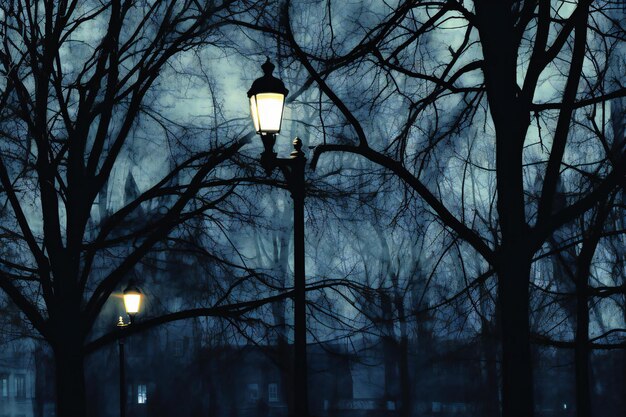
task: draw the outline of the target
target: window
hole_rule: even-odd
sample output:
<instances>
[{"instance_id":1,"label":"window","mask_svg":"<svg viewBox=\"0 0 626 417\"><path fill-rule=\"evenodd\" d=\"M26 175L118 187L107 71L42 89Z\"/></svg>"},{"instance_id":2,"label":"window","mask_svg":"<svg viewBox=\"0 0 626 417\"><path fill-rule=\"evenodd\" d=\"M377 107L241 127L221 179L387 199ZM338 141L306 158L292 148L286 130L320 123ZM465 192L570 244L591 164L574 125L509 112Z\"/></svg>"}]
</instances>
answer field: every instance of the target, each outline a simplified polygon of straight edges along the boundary
<instances>
[{"instance_id":1,"label":"window","mask_svg":"<svg viewBox=\"0 0 626 417\"><path fill-rule=\"evenodd\" d=\"M15 375L15 397L18 398L26 398L25 375L21 375L17 374L19 375Z\"/></svg>"},{"instance_id":2,"label":"window","mask_svg":"<svg viewBox=\"0 0 626 417\"><path fill-rule=\"evenodd\" d=\"M7 398L9 394L8 391L9 385L9 381L7 373L2 375L0 375L0 396L3 398Z\"/></svg>"},{"instance_id":3,"label":"window","mask_svg":"<svg viewBox=\"0 0 626 417\"><path fill-rule=\"evenodd\" d=\"M275 383L272 383L268 384L268 401L271 402L277 402L278 400L278 385Z\"/></svg>"},{"instance_id":4,"label":"window","mask_svg":"<svg viewBox=\"0 0 626 417\"><path fill-rule=\"evenodd\" d=\"M259 396L259 389L258 384L254 383L255 384L248 384L247 388L248 394L248 399L252 401L254 401L258 400Z\"/></svg>"},{"instance_id":5,"label":"window","mask_svg":"<svg viewBox=\"0 0 626 417\"><path fill-rule=\"evenodd\" d=\"M139 384L137 387L137 403L140 404L145 404L147 401L147 386L144 384Z\"/></svg>"}]
</instances>

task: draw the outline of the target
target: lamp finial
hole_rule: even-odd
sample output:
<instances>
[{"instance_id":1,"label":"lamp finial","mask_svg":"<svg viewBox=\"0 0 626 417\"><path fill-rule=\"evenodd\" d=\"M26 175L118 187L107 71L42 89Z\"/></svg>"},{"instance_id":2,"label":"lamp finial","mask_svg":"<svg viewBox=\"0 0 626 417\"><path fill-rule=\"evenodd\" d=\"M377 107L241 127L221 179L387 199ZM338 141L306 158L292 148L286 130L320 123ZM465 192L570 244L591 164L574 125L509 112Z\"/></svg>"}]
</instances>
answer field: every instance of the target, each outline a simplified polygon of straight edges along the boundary
<instances>
[{"instance_id":1,"label":"lamp finial","mask_svg":"<svg viewBox=\"0 0 626 417\"><path fill-rule=\"evenodd\" d=\"M271 76L275 67L275 65L271 63L269 57L266 57L266 61L265 62L261 67L263 71L266 76Z\"/></svg>"},{"instance_id":2,"label":"lamp finial","mask_svg":"<svg viewBox=\"0 0 626 417\"><path fill-rule=\"evenodd\" d=\"M299 137L295 137L293 141L293 145L294 149L291 153L290 155L291 159L295 159L304 158L304 151L303 153L302 148L303 144L302 141Z\"/></svg>"}]
</instances>

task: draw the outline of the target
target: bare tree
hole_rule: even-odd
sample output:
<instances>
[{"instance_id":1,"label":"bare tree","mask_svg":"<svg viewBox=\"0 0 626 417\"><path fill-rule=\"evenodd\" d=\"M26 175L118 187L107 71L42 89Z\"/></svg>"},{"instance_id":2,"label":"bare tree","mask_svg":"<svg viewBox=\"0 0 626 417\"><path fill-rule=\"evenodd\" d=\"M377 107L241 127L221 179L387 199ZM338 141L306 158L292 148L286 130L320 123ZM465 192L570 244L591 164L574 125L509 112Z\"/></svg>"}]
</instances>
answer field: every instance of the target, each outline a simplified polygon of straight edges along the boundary
<instances>
[{"instance_id":1,"label":"bare tree","mask_svg":"<svg viewBox=\"0 0 626 417\"><path fill-rule=\"evenodd\" d=\"M228 199L236 195L237 176L245 172L231 159L249 139L223 128L210 142L202 137L207 131L200 125L183 125L159 106L159 80L166 74L176 78L177 64L174 60L200 45L219 44L222 35L218 30L226 18L237 14L237 2L158 1L0 1L0 68L1 82L0 111L2 143L0 150L0 183L6 208L3 221L2 246L13 248L14 257L4 250L1 262L0 287L54 351L58 416L85 416L84 355L119 336L114 333L90 342L91 332L109 296L118 289L153 249L167 250L173 241L186 239L181 227L206 212L229 214ZM128 200L113 202L107 197L115 186L115 171L139 148L155 162L155 148L170 153L171 167L153 171L140 185L126 181ZM231 287L215 297L213 306L176 312L144 321L134 332L172 320L203 315L233 316L254 308L255 303L231 303ZM146 208L157 208L146 218ZM243 267L242 277L252 273ZM202 221L215 221L209 214Z\"/></svg>"},{"instance_id":2,"label":"bare tree","mask_svg":"<svg viewBox=\"0 0 626 417\"><path fill-rule=\"evenodd\" d=\"M558 228L575 220L603 200L624 181L625 157L623 146L609 158L600 135L586 135L598 117L596 110L611 100L626 95L623 85L606 71L614 46L624 41L624 27L606 12L620 5L613 1L591 2L508 1L477 1L471 2L403 2L397 5L387 4L340 12L336 3L305 7L297 2L283 1L280 22L270 24L254 15L238 17L237 24L279 38L297 62L289 65L306 68L309 78L298 81L302 85L315 85L319 92L318 108L320 119L333 120L334 126L322 126L321 144L316 147L313 162L314 167L323 155L334 151L358 154L394 173L436 213L443 228L464 241L467 256L479 255L497 274L497 312L502 355L502 410L505 417L534 415L533 386L529 314L531 270L534 255ZM475 133L481 135L484 152L470 152L464 167L479 173L480 203L472 205L464 192L472 180L450 164L450 153L462 149L461 139ZM554 202L558 182L575 183L583 179L577 199L557 211ZM323 23L316 36L296 24L311 12ZM541 181L537 205L530 203L529 191L533 184L528 175L538 171ZM580 157L577 147L586 146L586 157Z\"/></svg>"}]
</instances>

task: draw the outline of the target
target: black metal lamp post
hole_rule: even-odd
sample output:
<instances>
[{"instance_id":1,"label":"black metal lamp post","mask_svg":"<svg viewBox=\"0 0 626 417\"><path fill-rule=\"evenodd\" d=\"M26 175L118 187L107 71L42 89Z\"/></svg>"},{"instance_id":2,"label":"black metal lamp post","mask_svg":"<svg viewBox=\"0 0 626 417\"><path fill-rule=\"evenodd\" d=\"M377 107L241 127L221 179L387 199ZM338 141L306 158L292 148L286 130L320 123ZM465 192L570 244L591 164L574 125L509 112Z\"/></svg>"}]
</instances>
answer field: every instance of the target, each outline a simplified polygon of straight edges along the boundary
<instances>
[{"instance_id":1,"label":"black metal lamp post","mask_svg":"<svg viewBox=\"0 0 626 417\"><path fill-rule=\"evenodd\" d=\"M142 299L142 292L134 285L130 283L123 293L124 306L129 319L128 323L124 322L122 315L120 316L117 325L121 329L127 328L133 324L134 318L139 311ZM126 413L126 394L125 371L124 342L123 336L118 339L119 353L119 372L120 378L119 382L120 396L120 417L125 417Z\"/></svg>"},{"instance_id":2,"label":"black metal lamp post","mask_svg":"<svg viewBox=\"0 0 626 417\"><path fill-rule=\"evenodd\" d=\"M288 92L282 81L274 77L272 73L275 67L268 59L262 66L264 76L254 81L248 93L253 121L256 132L260 135L265 149L261 155L261 164L269 176L276 167L280 169L286 180L294 205L294 389L295 393L294 398L295 417L309 417L308 408L306 324L306 319L304 231L304 208L305 188L304 171L306 159L302 150L302 141L296 137L293 142L294 149L289 158L278 158L274 148L276 136L280 131L284 107L285 98Z\"/></svg>"}]
</instances>

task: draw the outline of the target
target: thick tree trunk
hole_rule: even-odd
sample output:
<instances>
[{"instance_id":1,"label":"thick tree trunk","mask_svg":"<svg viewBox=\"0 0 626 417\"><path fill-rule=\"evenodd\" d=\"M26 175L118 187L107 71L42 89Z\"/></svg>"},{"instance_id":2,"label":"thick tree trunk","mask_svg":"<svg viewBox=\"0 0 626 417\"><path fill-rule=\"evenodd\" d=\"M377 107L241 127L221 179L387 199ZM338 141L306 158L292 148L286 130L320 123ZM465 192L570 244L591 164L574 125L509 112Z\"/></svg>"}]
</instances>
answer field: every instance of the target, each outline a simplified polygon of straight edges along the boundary
<instances>
[{"instance_id":1,"label":"thick tree trunk","mask_svg":"<svg viewBox=\"0 0 626 417\"><path fill-rule=\"evenodd\" d=\"M622 416L626 417L626 349L622 349L622 395L622 409ZM623 319L626 320L626 307L623 307L623 311L624 315ZM624 297L624 306L626 306L626 294Z\"/></svg>"},{"instance_id":2,"label":"thick tree trunk","mask_svg":"<svg viewBox=\"0 0 626 417\"><path fill-rule=\"evenodd\" d=\"M482 356L483 386L481 390L484 395L482 402L483 404L482 412L484 417L497 417L500 415L499 392L500 386L497 365L498 361L496 344L498 339L494 327L498 326L493 324L488 320L489 310L486 305L488 298L488 293L484 284L480 286L481 302L481 344Z\"/></svg>"},{"instance_id":3,"label":"thick tree trunk","mask_svg":"<svg viewBox=\"0 0 626 417\"><path fill-rule=\"evenodd\" d=\"M497 260L498 284L498 303L500 331L502 350L502 417L532 417L534 412L532 366L530 346L529 291L531 259L526 239L527 229L524 207L524 193L522 173L522 146L525 133L519 120L512 118L509 122L509 129L502 128L497 143L498 199L499 222L502 230L502 241Z\"/></svg>"},{"instance_id":4,"label":"thick tree trunk","mask_svg":"<svg viewBox=\"0 0 626 417\"><path fill-rule=\"evenodd\" d=\"M400 415L402 417L410 417L412 414L413 405L411 393L411 384L409 374L409 350L408 337L404 334L400 340L399 345L400 353L398 361L400 377L401 410Z\"/></svg>"},{"instance_id":5,"label":"thick tree trunk","mask_svg":"<svg viewBox=\"0 0 626 417\"><path fill-rule=\"evenodd\" d=\"M532 417L534 410L532 368L530 348L529 307L529 287L531 256L529 250L524 195L523 160L523 146L529 122L529 110L521 96L517 82L517 55L518 45L515 33L515 22L510 3L493 0L476 1L476 12L484 58L483 70L489 105L496 132L497 209L502 240L496 256L495 265L498 275L498 307L502 353L502 417Z\"/></svg>"},{"instance_id":6,"label":"thick tree trunk","mask_svg":"<svg viewBox=\"0 0 626 417\"><path fill-rule=\"evenodd\" d=\"M50 361L48 356L42 346L37 346L34 353L35 371L35 390L34 413L35 417L43 417L44 407L47 391L46 387L49 382L46 377L49 375L48 368Z\"/></svg>"},{"instance_id":7,"label":"thick tree trunk","mask_svg":"<svg viewBox=\"0 0 626 417\"><path fill-rule=\"evenodd\" d=\"M57 415L60 417L85 417L86 413L86 405L84 375L84 357L82 353L82 341L73 340L77 337L71 337L67 331L67 338L58 342L54 348L56 375L57 405ZM69 323L67 327L72 327Z\"/></svg>"},{"instance_id":8,"label":"thick tree trunk","mask_svg":"<svg viewBox=\"0 0 626 417\"><path fill-rule=\"evenodd\" d=\"M382 336L381 340L383 352L384 378L384 391L385 389L384 397L385 401L392 401L398 399L398 373L397 373L399 357L399 343L389 334L387 334ZM385 327L389 327L387 324Z\"/></svg>"},{"instance_id":9,"label":"thick tree trunk","mask_svg":"<svg viewBox=\"0 0 626 417\"><path fill-rule=\"evenodd\" d=\"M575 279L576 289L576 323L575 346L575 368L576 402L577 417L592 417L591 396L591 376L589 336L590 311L589 306L589 279L592 263L608 212L608 207L612 206L612 200L605 205L600 206L594 223L591 228L591 235L584 240L578 259Z\"/></svg>"},{"instance_id":10,"label":"thick tree trunk","mask_svg":"<svg viewBox=\"0 0 626 417\"><path fill-rule=\"evenodd\" d=\"M589 312L587 296L585 291L587 285L579 285L577 289L577 320L575 346L575 363L576 385L576 401L577 417L591 417L590 378L590 354L588 345L589 337Z\"/></svg>"},{"instance_id":11,"label":"thick tree trunk","mask_svg":"<svg viewBox=\"0 0 626 417\"><path fill-rule=\"evenodd\" d=\"M282 399L287 406L287 415L291 416L295 415L294 391L291 383L294 379L293 374L293 362L294 364L293 355L294 353L284 336L283 332L277 342L277 353L276 360L280 365L281 384L280 385L281 394Z\"/></svg>"},{"instance_id":12,"label":"thick tree trunk","mask_svg":"<svg viewBox=\"0 0 626 417\"><path fill-rule=\"evenodd\" d=\"M533 417L533 385L529 331L529 280L530 262L523 260L521 254L522 248L518 248L520 253L509 253L504 256L500 265L498 284L502 347L502 417Z\"/></svg>"},{"instance_id":13,"label":"thick tree trunk","mask_svg":"<svg viewBox=\"0 0 626 417\"><path fill-rule=\"evenodd\" d=\"M626 349L622 349L622 396L621 394L622 411L621 415L626 417ZM626 321L626 294L623 297L623 304L622 311L623 315L622 319Z\"/></svg>"},{"instance_id":14,"label":"thick tree trunk","mask_svg":"<svg viewBox=\"0 0 626 417\"><path fill-rule=\"evenodd\" d=\"M497 351L493 338L487 336L483 336L485 357L486 377L485 405L484 412L485 417L497 417L500 415L499 408L499 385L497 365Z\"/></svg>"}]
</instances>

